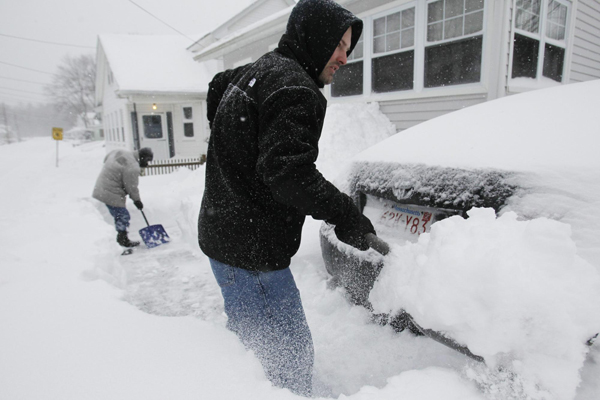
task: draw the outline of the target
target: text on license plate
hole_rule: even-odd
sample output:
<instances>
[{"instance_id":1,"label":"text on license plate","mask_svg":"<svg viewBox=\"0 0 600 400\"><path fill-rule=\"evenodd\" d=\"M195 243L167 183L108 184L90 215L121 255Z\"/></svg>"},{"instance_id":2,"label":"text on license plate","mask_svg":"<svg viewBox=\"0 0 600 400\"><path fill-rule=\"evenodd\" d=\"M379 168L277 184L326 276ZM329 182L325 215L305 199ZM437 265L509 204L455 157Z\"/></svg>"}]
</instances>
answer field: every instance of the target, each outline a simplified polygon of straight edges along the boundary
<instances>
[{"instance_id":1,"label":"text on license plate","mask_svg":"<svg viewBox=\"0 0 600 400\"><path fill-rule=\"evenodd\" d=\"M395 205L386 204L385 208L381 214L378 223L401 230L414 235L419 235L428 231L433 221L433 216L431 212L425 211L420 211L406 207Z\"/></svg>"}]
</instances>

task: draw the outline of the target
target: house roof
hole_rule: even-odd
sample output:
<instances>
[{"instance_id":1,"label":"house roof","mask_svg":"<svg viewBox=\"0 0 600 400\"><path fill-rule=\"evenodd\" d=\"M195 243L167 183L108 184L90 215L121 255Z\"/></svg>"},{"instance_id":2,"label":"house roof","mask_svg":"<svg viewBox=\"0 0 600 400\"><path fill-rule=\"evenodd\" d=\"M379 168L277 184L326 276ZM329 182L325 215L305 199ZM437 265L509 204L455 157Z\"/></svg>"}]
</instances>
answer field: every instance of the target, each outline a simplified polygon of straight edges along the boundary
<instances>
[{"instance_id":1,"label":"house roof","mask_svg":"<svg viewBox=\"0 0 600 400\"><path fill-rule=\"evenodd\" d=\"M262 38L284 30L290 13L294 6L290 6L242 29L236 31L211 44L194 55L194 60L204 62L221 56L228 51L230 51L230 47L234 45L239 48L254 42Z\"/></svg>"},{"instance_id":2,"label":"house roof","mask_svg":"<svg viewBox=\"0 0 600 400\"><path fill-rule=\"evenodd\" d=\"M260 6L266 6L267 0L257 0L214 31L206 35L198 41L188 48L194 52L194 60L201 62L221 57L225 54L277 33L282 34L285 30L289 16L296 4L298 0L285 0L284 3L279 4L280 9L264 17L264 12L256 12ZM235 23L244 17L251 15L254 12L253 16L247 19L248 24L241 27L236 27ZM356 2L358 0L335 0L343 6Z\"/></svg>"},{"instance_id":3,"label":"house roof","mask_svg":"<svg viewBox=\"0 0 600 400\"><path fill-rule=\"evenodd\" d=\"M203 52L207 47L211 47L216 42L221 43L221 39L234 35L240 31L248 32L246 28L250 25L255 25L257 21L265 20L269 20L269 16L275 13L279 13L283 9L290 9L296 4L297 0L255 0L241 11L215 29L211 32L205 35L187 48L194 53Z\"/></svg>"},{"instance_id":4,"label":"house roof","mask_svg":"<svg viewBox=\"0 0 600 400\"><path fill-rule=\"evenodd\" d=\"M191 53L186 50L189 40L182 36L166 35L138 35L106 34L99 36L99 45L104 53L118 87L118 92L122 94L158 92L167 93L207 93L209 82L218 71L218 64L215 60L199 63L194 61Z\"/></svg>"}]
</instances>

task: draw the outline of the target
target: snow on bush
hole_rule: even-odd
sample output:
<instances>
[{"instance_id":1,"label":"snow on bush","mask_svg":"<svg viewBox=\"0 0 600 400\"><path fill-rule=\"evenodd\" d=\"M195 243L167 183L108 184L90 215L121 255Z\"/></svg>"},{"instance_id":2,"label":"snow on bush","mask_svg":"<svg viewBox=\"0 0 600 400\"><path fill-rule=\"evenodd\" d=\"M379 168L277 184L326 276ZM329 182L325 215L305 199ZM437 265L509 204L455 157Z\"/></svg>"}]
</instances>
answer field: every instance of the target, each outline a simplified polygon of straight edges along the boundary
<instances>
[{"instance_id":1,"label":"snow on bush","mask_svg":"<svg viewBox=\"0 0 600 400\"><path fill-rule=\"evenodd\" d=\"M459 342L467 345L473 353L484 356L488 365L507 367L551 393L552 398L572 400L580 380L579 375L587 350L586 341L600 330L600 276L594 267L578 256L569 225L543 218L519 222L515 213L509 212L497 218L492 209L474 208L468 212L470 218L452 217L434 224L430 233L421 235L417 243L394 245L370 297L377 312L406 310L424 327L444 332Z\"/></svg>"}]
</instances>

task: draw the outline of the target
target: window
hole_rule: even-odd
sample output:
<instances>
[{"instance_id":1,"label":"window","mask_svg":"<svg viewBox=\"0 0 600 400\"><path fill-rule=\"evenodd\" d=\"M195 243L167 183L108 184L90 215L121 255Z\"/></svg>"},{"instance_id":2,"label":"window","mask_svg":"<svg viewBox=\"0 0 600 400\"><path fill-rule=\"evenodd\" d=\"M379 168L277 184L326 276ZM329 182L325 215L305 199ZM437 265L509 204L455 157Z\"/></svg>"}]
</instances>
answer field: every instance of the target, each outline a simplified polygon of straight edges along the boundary
<instances>
[{"instance_id":1,"label":"window","mask_svg":"<svg viewBox=\"0 0 600 400\"><path fill-rule=\"evenodd\" d=\"M112 115L113 125L115 140L116 142L120 142L119 128L118 121L117 112L115 111Z\"/></svg>"},{"instance_id":2,"label":"window","mask_svg":"<svg viewBox=\"0 0 600 400\"><path fill-rule=\"evenodd\" d=\"M111 114L107 114L106 117L106 119L108 127L108 138L110 142L114 141L114 137L112 125L112 121Z\"/></svg>"},{"instance_id":3,"label":"window","mask_svg":"<svg viewBox=\"0 0 600 400\"><path fill-rule=\"evenodd\" d=\"M193 118L193 108L191 107L183 107L184 131L184 137L194 137L194 125L192 120Z\"/></svg>"},{"instance_id":4,"label":"window","mask_svg":"<svg viewBox=\"0 0 600 400\"><path fill-rule=\"evenodd\" d=\"M558 82L562 82L566 45L567 23L569 10L568 4L555 0L516 0L514 19L514 31L512 55L512 78L537 78L541 75Z\"/></svg>"},{"instance_id":5,"label":"window","mask_svg":"<svg viewBox=\"0 0 600 400\"><path fill-rule=\"evenodd\" d=\"M150 139L158 139L163 138L162 119L160 115L144 115L142 118L143 122L144 136Z\"/></svg>"},{"instance_id":6,"label":"window","mask_svg":"<svg viewBox=\"0 0 600 400\"><path fill-rule=\"evenodd\" d=\"M184 136L187 137L194 137L194 132L193 123L184 123Z\"/></svg>"},{"instance_id":7,"label":"window","mask_svg":"<svg viewBox=\"0 0 600 400\"><path fill-rule=\"evenodd\" d=\"M427 11L427 33L425 53L425 67L424 88L437 87L451 85L471 83L480 81L481 71L483 36L483 0L438 0L428 3Z\"/></svg>"},{"instance_id":8,"label":"window","mask_svg":"<svg viewBox=\"0 0 600 400\"><path fill-rule=\"evenodd\" d=\"M373 20L373 58L371 63L372 69L372 92L379 93L406 90L412 89L414 80L414 55L415 33L415 7L407 9L378 18Z\"/></svg>"},{"instance_id":9,"label":"window","mask_svg":"<svg viewBox=\"0 0 600 400\"><path fill-rule=\"evenodd\" d=\"M120 122L121 138L122 142L125 142L125 133L124 128L123 111L121 110L119 110Z\"/></svg>"},{"instance_id":10,"label":"window","mask_svg":"<svg viewBox=\"0 0 600 400\"><path fill-rule=\"evenodd\" d=\"M422 2L414 1L388 11L365 18L365 27L363 34L347 64L338 69L331 87L331 96L336 97L375 93L389 93L474 83L481 82L483 57L485 0L421 0ZM553 32L561 32L559 28L552 28Z\"/></svg>"},{"instance_id":11,"label":"window","mask_svg":"<svg viewBox=\"0 0 600 400\"><path fill-rule=\"evenodd\" d=\"M350 56L348 58L348 63L339 69L334 76L335 78L331 86L331 93L333 97L359 95L363 93L363 78L364 70L363 66L364 48L363 36L361 36Z\"/></svg>"}]
</instances>

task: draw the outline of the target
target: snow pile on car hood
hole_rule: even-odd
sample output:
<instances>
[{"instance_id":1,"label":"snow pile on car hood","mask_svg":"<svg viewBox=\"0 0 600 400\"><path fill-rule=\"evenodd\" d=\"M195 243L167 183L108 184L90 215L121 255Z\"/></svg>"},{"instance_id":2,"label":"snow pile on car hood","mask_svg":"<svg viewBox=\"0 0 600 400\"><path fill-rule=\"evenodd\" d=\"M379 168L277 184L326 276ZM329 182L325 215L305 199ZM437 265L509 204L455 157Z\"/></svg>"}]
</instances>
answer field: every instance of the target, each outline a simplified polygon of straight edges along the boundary
<instances>
[{"instance_id":1,"label":"snow pile on car hood","mask_svg":"<svg viewBox=\"0 0 600 400\"><path fill-rule=\"evenodd\" d=\"M544 218L518 222L516 213L509 212L497 218L492 208L474 208L468 212L470 218L452 217L434 224L430 233L421 235L418 242L392 246L392 251L385 259L384 267L369 298L377 312L395 312L405 308L423 327L446 333L459 342L468 346L473 353L484 357L488 365L509 368L532 384L528 389L532 398L538 398L541 390L548 391L550 398L573 399L580 380L578 371L582 367L588 347L584 343L600 330L600 276L594 267L578 256L569 225Z\"/></svg>"}]
</instances>

